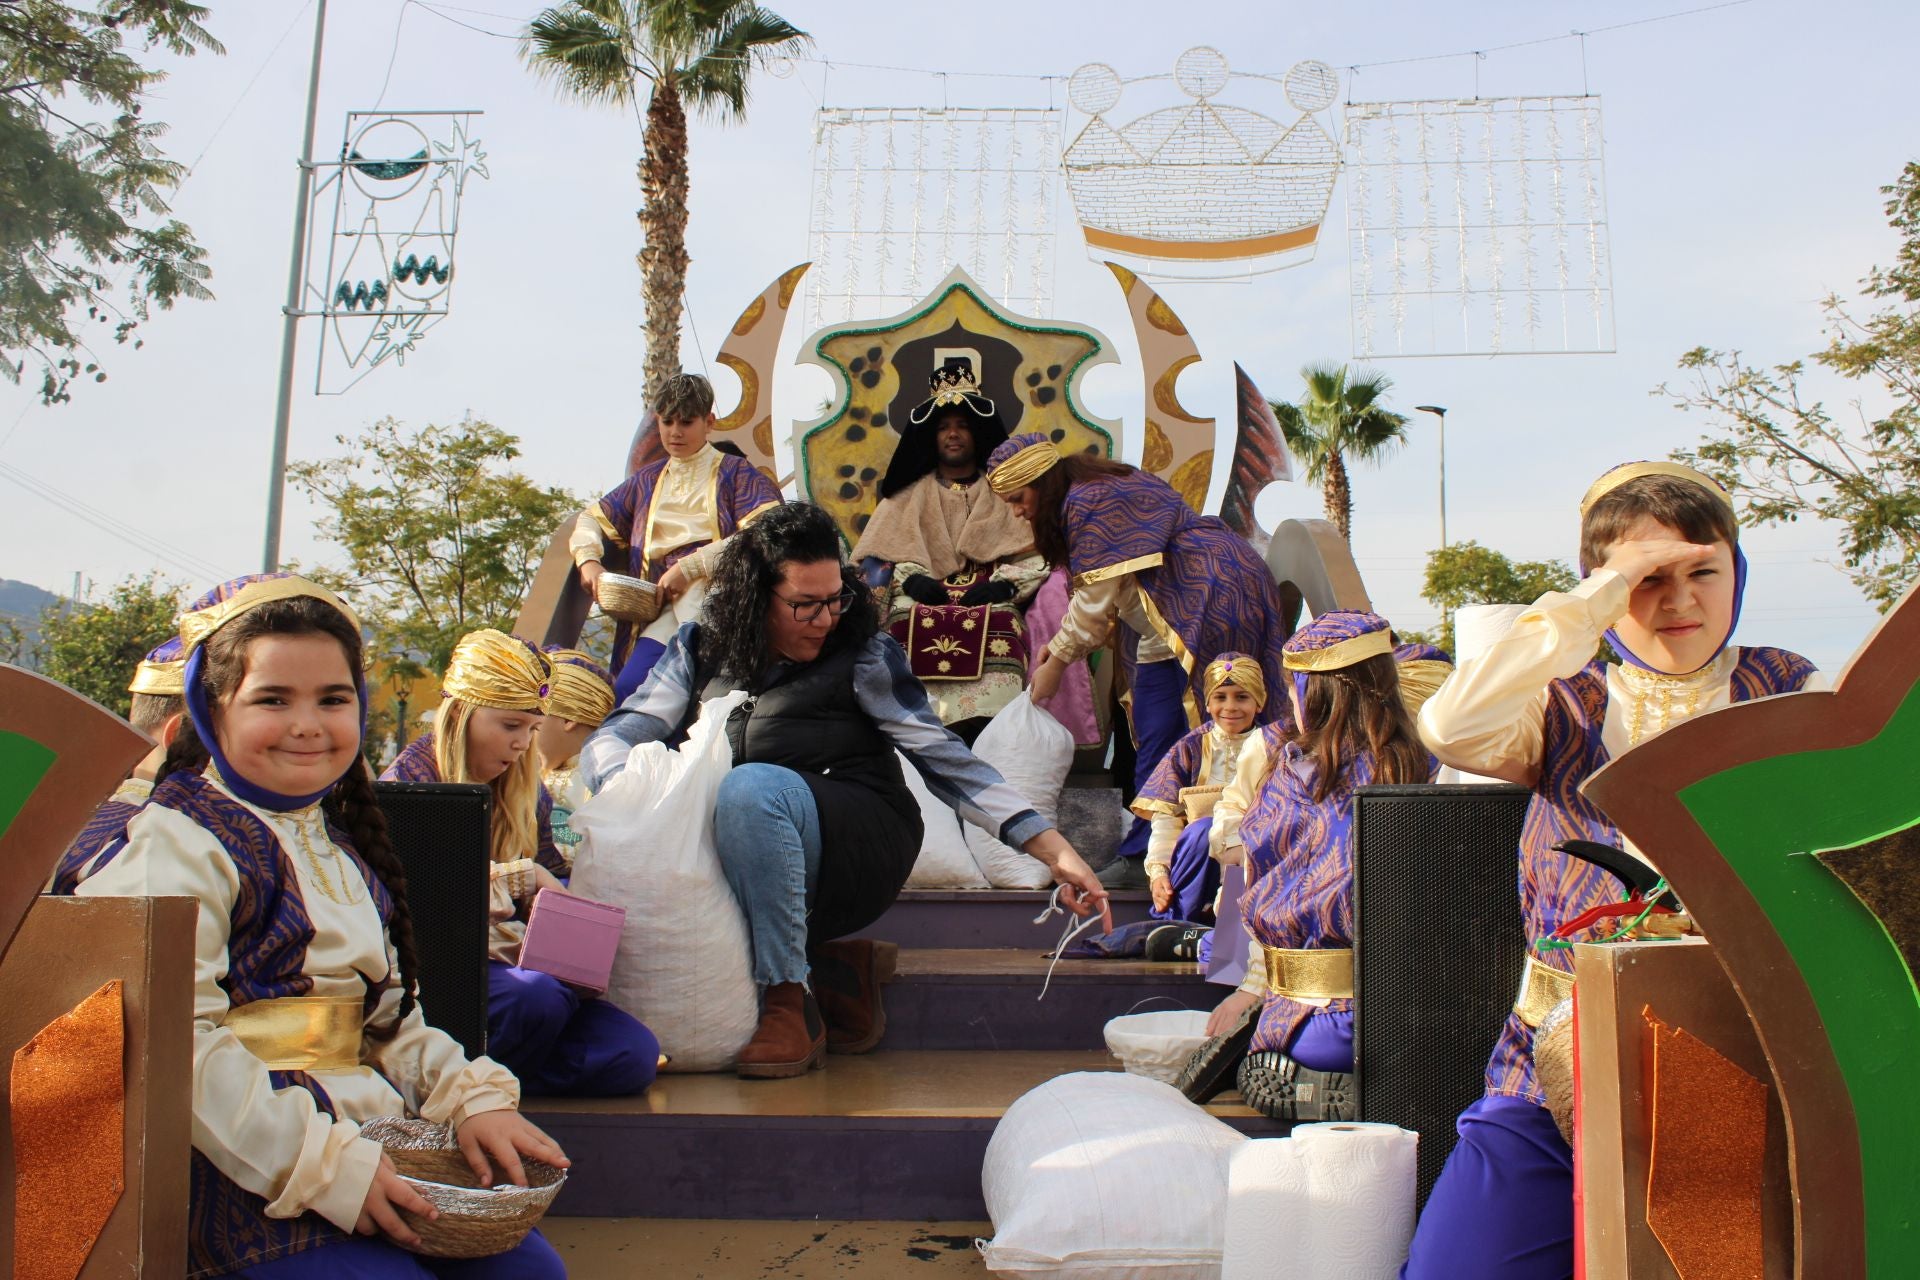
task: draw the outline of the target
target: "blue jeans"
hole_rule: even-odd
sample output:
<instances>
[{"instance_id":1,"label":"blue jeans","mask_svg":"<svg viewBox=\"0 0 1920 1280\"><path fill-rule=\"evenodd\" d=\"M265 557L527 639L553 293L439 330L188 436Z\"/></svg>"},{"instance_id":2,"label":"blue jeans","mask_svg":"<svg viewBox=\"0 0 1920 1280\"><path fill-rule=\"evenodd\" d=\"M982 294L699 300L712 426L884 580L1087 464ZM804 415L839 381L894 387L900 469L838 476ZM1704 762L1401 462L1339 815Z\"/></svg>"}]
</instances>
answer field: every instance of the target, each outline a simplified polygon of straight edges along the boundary
<instances>
[{"instance_id":1,"label":"blue jeans","mask_svg":"<svg viewBox=\"0 0 1920 1280\"><path fill-rule=\"evenodd\" d=\"M234 1274L244 1280L564 1280L567 1273L563 1261L536 1229L511 1251L489 1257L463 1260L432 1258L410 1253L380 1238L355 1237L310 1249L279 1259L247 1267Z\"/></svg>"},{"instance_id":2,"label":"blue jeans","mask_svg":"<svg viewBox=\"0 0 1920 1280\"><path fill-rule=\"evenodd\" d=\"M754 980L763 986L805 981L808 971L806 955L809 903L818 883L822 852L820 825L813 793L797 772L774 765L751 763L733 767L719 789L714 814L714 835L723 870L744 913L752 942Z\"/></svg>"}]
</instances>

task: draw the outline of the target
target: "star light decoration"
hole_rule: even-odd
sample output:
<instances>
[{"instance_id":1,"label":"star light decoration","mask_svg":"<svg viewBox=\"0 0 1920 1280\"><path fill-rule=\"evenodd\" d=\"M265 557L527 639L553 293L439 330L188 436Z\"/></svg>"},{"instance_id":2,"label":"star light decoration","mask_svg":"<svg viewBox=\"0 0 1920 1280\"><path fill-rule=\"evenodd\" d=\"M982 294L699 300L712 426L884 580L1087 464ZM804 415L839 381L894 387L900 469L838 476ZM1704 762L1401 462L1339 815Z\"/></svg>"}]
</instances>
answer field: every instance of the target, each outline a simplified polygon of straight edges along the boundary
<instances>
[{"instance_id":1,"label":"star light decoration","mask_svg":"<svg viewBox=\"0 0 1920 1280\"><path fill-rule=\"evenodd\" d=\"M442 111L349 112L338 160L316 163L316 181L310 203L310 232L306 246L302 315L323 319L323 335L316 370L316 393L339 394L384 363L403 365L429 331L450 313L460 207L469 177L490 178L486 150L469 129L476 112Z\"/></svg>"}]
</instances>

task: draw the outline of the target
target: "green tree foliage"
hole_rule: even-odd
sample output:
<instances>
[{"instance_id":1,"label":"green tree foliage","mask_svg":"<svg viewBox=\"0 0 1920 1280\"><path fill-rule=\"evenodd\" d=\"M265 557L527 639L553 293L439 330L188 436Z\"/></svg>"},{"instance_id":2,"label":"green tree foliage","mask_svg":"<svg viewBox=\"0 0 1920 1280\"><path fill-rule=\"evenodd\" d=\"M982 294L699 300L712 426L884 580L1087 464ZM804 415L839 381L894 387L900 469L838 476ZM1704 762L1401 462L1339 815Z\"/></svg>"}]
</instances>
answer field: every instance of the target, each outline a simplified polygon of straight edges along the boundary
<instances>
[{"instance_id":1,"label":"green tree foliage","mask_svg":"<svg viewBox=\"0 0 1920 1280\"><path fill-rule=\"evenodd\" d=\"M442 672L460 635L480 627L510 630L555 528L579 510L584 501L561 489L542 487L506 465L520 456L517 437L486 422L469 419L453 427L430 425L416 431L389 417L357 436L336 437L346 456L296 463L289 468L290 479L328 509L317 530L346 553L346 569L310 571L347 595L373 634L370 657L393 664L390 674L397 681L426 670Z\"/></svg>"},{"instance_id":2,"label":"green tree foliage","mask_svg":"<svg viewBox=\"0 0 1920 1280\"><path fill-rule=\"evenodd\" d=\"M199 23L209 10L185 0L96 0L78 5L49 0L8 0L0 5L0 374L18 383L31 361L41 369L41 398L48 404L68 401L75 379L107 377L89 343L89 324L110 326L115 341L126 343L154 305L167 309L180 297L207 299L205 253L183 223L169 218L163 192L178 186L186 171L158 148L167 126L142 118L144 101L165 75L142 65L124 47L129 41L182 56L225 50Z\"/></svg>"},{"instance_id":3,"label":"green tree foliage","mask_svg":"<svg viewBox=\"0 0 1920 1280\"><path fill-rule=\"evenodd\" d=\"M1468 605L1530 603L1546 592L1571 590L1579 582L1576 573L1561 560L1513 561L1501 553L1471 541L1450 544L1429 553L1421 596L1439 610L1443 618L1437 632L1424 635L1402 632L1403 638L1427 640L1450 653L1454 652L1453 612Z\"/></svg>"},{"instance_id":4,"label":"green tree foliage","mask_svg":"<svg viewBox=\"0 0 1920 1280\"><path fill-rule=\"evenodd\" d=\"M1798 360L1764 369L1746 364L1741 352L1695 348L1679 360L1690 381L1678 390L1663 384L1657 391L1681 409L1705 412L1716 419L1716 433L1672 456L1712 474L1740 499L1749 523L1792 523L1808 514L1839 524L1842 559L1855 585L1884 612L1920 574L1920 162L1909 162L1896 183L1884 189L1888 221L1901 238L1895 267L1874 269L1861 283L1866 296L1886 304L1866 316L1834 295L1820 303L1828 345L1810 359L1860 386L1860 395L1840 419L1801 391L1807 365Z\"/></svg>"},{"instance_id":5,"label":"green tree foliage","mask_svg":"<svg viewBox=\"0 0 1920 1280\"><path fill-rule=\"evenodd\" d=\"M644 203L638 215L645 242L638 259L642 274L647 350L644 374L647 394L679 370L680 315L690 260L685 247L689 189L687 107L723 123L744 120L753 69L775 58L797 54L810 45L810 37L770 10L738 0L573 0L544 10L530 22L521 52L533 71L581 103L634 109L647 83L642 160L638 168Z\"/></svg>"},{"instance_id":6,"label":"green tree foliage","mask_svg":"<svg viewBox=\"0 0 1920 1280\"><path fill-rule=\"evenodd\" d=\"M1298 404L1270 402L1290 451L1304 463L1307 481L1322 484L1325 512L1345 539L1351 540L1352 496L1347 459L1376 465L1406 441L1406 417L1384 407L1385 394L1392 384L1387 374L1372 371L1352 372L1344 365L1322 364L1303 367L1304 393Z\"/></svg>"},{"instance_id":7,"label":"green tree foliage","mask_svg":"<svg viewBox=\"0 0 1920 1280\"><path fill-rule=\"evenodd\" d=\"M176 618L183 604L178 587L153 576L131 578L113 588L104 603L49 606L41 616L39 660L40 672L125 717L130 713L131 701L127 688L137 665L150 651L177 632Z\"/></svg>"}]
</instances>

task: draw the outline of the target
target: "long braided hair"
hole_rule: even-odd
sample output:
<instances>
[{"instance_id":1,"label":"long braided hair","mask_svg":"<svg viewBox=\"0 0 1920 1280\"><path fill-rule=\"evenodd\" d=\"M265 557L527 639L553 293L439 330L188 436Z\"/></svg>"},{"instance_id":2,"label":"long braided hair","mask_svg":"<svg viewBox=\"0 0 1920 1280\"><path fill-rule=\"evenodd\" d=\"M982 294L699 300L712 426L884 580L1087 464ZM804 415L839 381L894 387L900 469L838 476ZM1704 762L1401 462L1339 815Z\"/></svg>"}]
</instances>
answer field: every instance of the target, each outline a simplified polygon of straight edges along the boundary
<instances>
[{"instance_id":1,"label":"long braided hair","mask_svg":"<svg viewBox=\"0 0 1920 1280\"><path fill-rule=\"evenodd\" d=\"M366 1034L374 1040L390 1040L417 1004L417 962L404 868L393 848L364 757L356 751L353 764L322 800L325 816L348 834L357 853L379 879L394 904L387 929L397 958L402 995L396 1019L385 1028L368 1027ZM234 619L207 638L201 678L206 687L208 706L216 718L244 679L247 647L260 636L324 634L341 643L350 672L362 671L362 641L352 622L325 601L305 596L266 602ZM156 787L174 773L198 773L205 769L211 757L190 719L182 723L156 775Z\"/></svg>"}]
</instances>

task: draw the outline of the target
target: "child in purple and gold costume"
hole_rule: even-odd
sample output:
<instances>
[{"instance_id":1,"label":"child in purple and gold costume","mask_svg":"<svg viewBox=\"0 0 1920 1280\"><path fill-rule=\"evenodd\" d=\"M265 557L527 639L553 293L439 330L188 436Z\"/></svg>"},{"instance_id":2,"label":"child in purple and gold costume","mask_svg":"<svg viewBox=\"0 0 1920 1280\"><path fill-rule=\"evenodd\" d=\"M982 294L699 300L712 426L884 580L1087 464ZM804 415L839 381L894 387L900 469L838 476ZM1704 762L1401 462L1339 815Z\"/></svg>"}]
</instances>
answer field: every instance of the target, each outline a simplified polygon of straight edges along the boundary
<instances>
[{"instance_id":1,"label":"child in purple and gold costume","mask_svg":"<svg viewBox=\"0 0 1920 1280\"><path fill-rule=\"evenodd\" d=\"M1244 653L1276 672L1289 628L1272 576L1251 545L1217 518L1195 513L1169 484L1136 468L1083 455L1062 456L1044 434L1024 433L1000 445L989 458L989 482L996 493L1033 524L1035 546L1051 565L1066 565L1073 576L1070 610L1029 683L1032 699L1042 703L1058 689L1064 670L1104 643L1116 617L1135 646L1131 712L1136 749L1135 786L1142 786L1181 735L1199 724L1205 669L1221 653ZM1119 848L1122 856L1101 877L1114 887L1144 881L1139 862L1149 835L1147 823L1138 822ZM1271 701L1256 717L1262 723L1291 719L1281 703Z\"/></svg>"},{"instance_id":2,"label":"child in purple and gold costume","mask_svg":"<svg viewBox=\"0 0 1920 1280\"><path fill-rule=\"evenodd\" d=\"M591 795L579 765L579 752L587 739L615 708L610 674L582 651L547 645L542 651L551 663L551 689L546 713L535 735L541 758L541 782L551 800L550 824L557 853L571 869L574 848L582 839L571 830L570 817Z\"/></svg>"},{"instance_id":3,"label":"child in purple and gold costume","mask_svg":"<svg viewBox=\"0 0 1920 1280\"><path fill-rule=\"evenodd\" d=\"M153 650L138 664L128 689L131 699L128 722L158 744L97 810L63 856L46 891L70 895L81 880L112 858L124 841L126 825L151 795L153 780L184 717L184 660L180 640L174 635Z\"/></svg>"},{"instance_id":4,"label":"child in purple and gold costume","mask_svg":"<svg viewBox=\"0 0 1920 1280\"><path fill-rule=\"evenodd\" d=\"M1220 803L1222 855L1239 843L1249 884L1241 903L1251 941L1247 980L1215 1010L1208 1029L1224 1031L1257 1002L1261 1013L1240 1082L1249 1104L1278 1119L1351 1119L1353 1054L1353 792L1362 785L1430 782L1438 766L1420 742L1402 695L1392 638L1385 619L1368 612L1331 611L1318 617L1288 640L1283 658L1298 732L1292 739L1270 725L1244 751L1237 781Z\"/></svg>"},{"instance_id":5,"label":"child in purple and gold costume","mask_svg":"<svg viewBox=\"0 0 1920 1280\"><path fill-rule=\"evenodd\" d=\"M188 723L171 743L150 799L129 824L126 847L78 887L80 895L186 895L198 899L189 1239L190 1273L296 1280L341 1276L418 1280L437 1273L471 1278L564 1276L561 1260L536 1231L505 1255L450 1264L403 1251L419 1241L396 1212L434 1213L358 1125L377 1117L413 1114L450 1125L480 1178L523 1182L521 1155L566 1165L558 1146L518 1114L519 1083L488 1057L467 1060L457 1042L425 1024L415 996L414 955L404 875L391 847L361 751L366 704L359 625L345 605L325 589L286 573L229 582L196 601L181 618Z\"/></svg>"},{"instance_id":6,"label":"child in purple and gold costume","mask_svg":"<svg viewBox=\"0 0 1920 1280\"><path fill-rule=\"evenodd\" d=\"M1210 906L1221 882L1209 849L1215 803L1236 778L1242 751L1268 698L1264 675L1257 660L1240 653L1225 653L1208 665L1203 678L1209 723L1188 733L1175 744L1134 799L1132 810L1152 825L1145 861L1155 918L1186 921L1198 920L1203 909Z\"/></svg>"},{"instance_id":7,"label":"child in purple and gold costume","mask_svg":"<svg viewBox=\"0 0 1920 1280\"><path fill-rule=\"evenodd\" d=\"M569 545L583 585L595 597L607 547L620 552L618 571L656 584L664 601L659 616L642 630L624 621L617 624L611 667L618 701L639 687L681 624L698 619L712 565L728 537L782 500L773 482L745 458L719 452L707 440L715 424L712 387L705 377L683 373L666 380L651 403L667 457L647 464L580 514Z\"/></svg>"},{"instance_id":8,"label":"child in purple and gold costume","mask_svg":"<svg viewBox=\"0 0 1920 1280\"><path fill-rule=\"evenodd\" d=\"M539 755L532 743L552 693L550 661L530 643L492 629L464 635L455 648L442 684L443 700L434 733L409 745L382 777L402 782L483 782L492 788L488 1046L493 1055L513 1069L534 1095L621 1096L643 1092L653 1081L658 1065L658 1041L642 1023L604 1000L583 997L551 975L518 967L526 910L540 888L559 888L568 865L555 846L550 816L554 802L539 781Z\"/></svg>"},{"instance_id":9,"label":"child in purple and gold costume","mask_svg":"<svg viewBox=\"0 0 1920 1280\"><path fill-rule=\"evenodd\" d=\"M1805 659L1782 650L1731 646L1747 575L1732 503L1725 489L1695 470L1669 462L1639 462L1612 469L1590 487L1581 504L1581 563L1588 576L1573 592L1543 595L1488 651L1465 664L1422 710L1418 723L1425 742L1449 765L1534 788L1520 843L1518 884L1528 936L1537 943L1588 909L1624 896L1612 876L1553 847L1574 838L1621 846L1620 833L1578 788L1610 760L1669 726L1730 703L1815 687L1822 680ZM1487 1066L1486 1095L1459 1116L1457 1142L1422 1214L1403 1276L1418 1280L1469 1275L1495 1280L1557 1280L1573 1273L1572 1154L1546 1107L1532 1064L1533 1029L1572 990L1570 952L1550 949L1529 960L1521 994ZM1603 633L1625 662L1608 666L1594 657Z\"/></svg>"}]
</instances>

